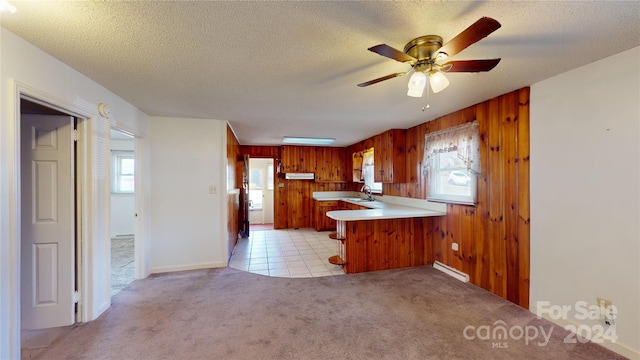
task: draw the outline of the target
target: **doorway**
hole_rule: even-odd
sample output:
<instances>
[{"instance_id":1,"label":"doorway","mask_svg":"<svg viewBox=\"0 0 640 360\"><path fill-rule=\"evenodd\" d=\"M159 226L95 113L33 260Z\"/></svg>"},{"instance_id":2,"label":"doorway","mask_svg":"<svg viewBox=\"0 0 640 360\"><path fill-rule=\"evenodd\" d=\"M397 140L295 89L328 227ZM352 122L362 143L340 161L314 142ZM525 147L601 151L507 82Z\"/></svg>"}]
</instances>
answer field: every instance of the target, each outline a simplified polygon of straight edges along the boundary
<instances>
[{"instance_id":1,"label":"doorway","mask_svg":"<svg viewBox=\"0 0 640 360\"><path fill-rule=\"evenodd\" d=\"M253 230L269 229L273 229L274 215L274 160L267 158L249 158L249 222Z\"/></svg>"},{"instance_id":2,"label":"doorway","mask_svg":"<svg viewBox=\"0 0 640 360\"><path fill-rule=\"evenodd\" d=\"M20 261L21 347L24 354L35 355L79 320L79 309L81 305L77 297L80 286L80 266L79 205L77 193L79 182L77 174L77 160L80 151L76 146L78 124L84 120L32 99L20 97L20 156L20 234L21 256Z\"/></svg>"},{"instance_id":3,"label":"doorway","mask_svg":"<svg viewBox=\"0 0 640 360\"><path fill-rule=\"evenodd\" d=\"M110 200L110 208L111 270L110 274L111 284L111 296L115 295L135 280L135 218L136 214L135 207L135 138L131 135L113 127L110 132L110 154L111 158L110 185L111 189Z\"/></svg>"}]
</instances>

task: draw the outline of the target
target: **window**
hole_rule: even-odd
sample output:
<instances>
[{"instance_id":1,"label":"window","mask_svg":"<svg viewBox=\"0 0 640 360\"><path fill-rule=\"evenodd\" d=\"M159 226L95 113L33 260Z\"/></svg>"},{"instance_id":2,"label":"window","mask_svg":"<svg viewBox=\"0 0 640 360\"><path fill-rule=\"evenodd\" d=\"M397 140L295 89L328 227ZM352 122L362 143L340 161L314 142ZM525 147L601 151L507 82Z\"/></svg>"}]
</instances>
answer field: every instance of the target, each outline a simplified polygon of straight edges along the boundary
<instances>
[{"instance_id":1,"label":"window","mask_svg":"<svg viewBox=\"0 0 640 360\"><path fill-rule=\"evenodd\" d=\"M134 155L133 151L112 151L112 193L119 194L130 194L134 192L134 186L135 182L134 173L135 172Z\"/></svg>"},{"instance_id":2,"label":"window","mask_svg":"<svg viewBox=\"0 0 640 360\"><path fill-rule=\"evenodd\" d=\"M372 192L378 193L382 193L382 182L374 182L374 173L375 175L374 166L374 148L371 148L363 152L362 163L362 174L364 181L364 183L370 187Z\"/></svg>"},{"instance_id":3,"label":"window","mask_svg":"<svg viewBox=\"0 0 640 360\"><path fill-rule=\"evenodd\" d=\"M274 168L273 164L269 164L267 167L267 190L273 190L274 188Z\"/></svg>"},{"instance_id":4,"label":"window","mask_svg":"<svg viewBox=\"0 0 640 360\"><path fill-rule=\"evenodd\" d=\"M427 199L434 201L475 205L477 201L477 177L480 173L478 121L474 121L463 125L431 133L425 135L425 147L423 163L423 174L427 179Z\"/></svg>"},{"instance_id":5,"label":"window","mask_svg":"<svg viewBox=\"0 0 640 360\"><path fill-rule=\"evenodd\" d=\"M260 168L251 168L250 171L249 197L250 207L251 210L257 210L262 209L263 189L263 170Z\"/></svg>"}]
</instances>

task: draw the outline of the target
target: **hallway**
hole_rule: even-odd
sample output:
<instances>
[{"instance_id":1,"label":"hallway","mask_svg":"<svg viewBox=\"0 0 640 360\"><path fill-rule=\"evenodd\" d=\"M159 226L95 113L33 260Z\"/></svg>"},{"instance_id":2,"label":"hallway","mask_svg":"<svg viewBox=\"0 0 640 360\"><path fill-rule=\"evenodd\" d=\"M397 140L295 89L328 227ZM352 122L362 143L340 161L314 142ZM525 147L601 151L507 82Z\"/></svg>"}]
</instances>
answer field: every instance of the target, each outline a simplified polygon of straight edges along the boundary
<instances>
[{"instance_id":1,"label":"hallway","mask_svg":"<svg viewBox=\"0 0 640 360\"><path fill-rule=\"evenodd\" d=\"M120 236L116 237L111 240L111 295L112 297L135 280L135 264L134 241L133 235L128 236Z\"/></svg>"},{"instance_id":2,"label":"hallway","mask_svg":"<svg viewBox=\"0 0 640 360\"><path fill-rule=\"evenodd\" d=\"M295 277L299 278L331 276L344 274L342 267L328 263L328 258L337 254L337 245L335 240L329 239L329 231L319 232L309 228L296 230L292 229L276 230L251 230L249 238L239 239L231 257L229 266L236 269L274 277Z\"/></svg>"}]
</instances>

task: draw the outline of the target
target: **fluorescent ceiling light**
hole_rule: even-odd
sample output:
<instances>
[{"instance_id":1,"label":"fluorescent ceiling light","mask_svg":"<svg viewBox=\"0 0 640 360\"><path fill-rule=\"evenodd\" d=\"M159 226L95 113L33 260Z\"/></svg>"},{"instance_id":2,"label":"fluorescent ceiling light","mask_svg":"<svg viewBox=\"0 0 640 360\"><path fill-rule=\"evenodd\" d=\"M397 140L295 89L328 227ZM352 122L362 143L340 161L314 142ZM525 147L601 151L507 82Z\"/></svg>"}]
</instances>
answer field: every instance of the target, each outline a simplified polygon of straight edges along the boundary
<instances>
[{"instance_id":1,"label":"fluorescent ceiling light","mask_svg":"<svg viewBox=\"0 0 640 360\"><path fill-rule=\"evenodd\" d=\"M296 137L284 136L282 142L283 144L287 144L318 145L328 145L334 143L336 139L334 138L320 138L300 137Z\"/></svg>"}]
</instances>

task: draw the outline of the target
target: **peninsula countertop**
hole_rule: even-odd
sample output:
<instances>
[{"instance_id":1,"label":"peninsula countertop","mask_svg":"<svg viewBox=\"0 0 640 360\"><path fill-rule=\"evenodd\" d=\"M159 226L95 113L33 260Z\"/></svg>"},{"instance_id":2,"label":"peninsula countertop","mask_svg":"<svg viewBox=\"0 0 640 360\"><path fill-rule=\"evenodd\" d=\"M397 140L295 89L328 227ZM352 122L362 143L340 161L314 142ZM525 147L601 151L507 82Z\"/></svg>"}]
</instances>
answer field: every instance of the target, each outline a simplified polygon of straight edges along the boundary
<instances>
[{"instance_id":1,"label":"peninsula countertop","mask_svg":"<svg viewBox=\"0 0 640 360\"><path fill-rule=\"evenodd\" d=\"M359 193L337 192L313 192L313 199L320 201L339 200L370 208L365 210L335 210L325 213L329 218L340 221L376 220L381 219L415 218L420 217L442 216L446 215L446 205L427 201L428 200L406 198L391 196L374 196L375 201L367 201L360 197Z\"/></svg>"}]
</instances>

